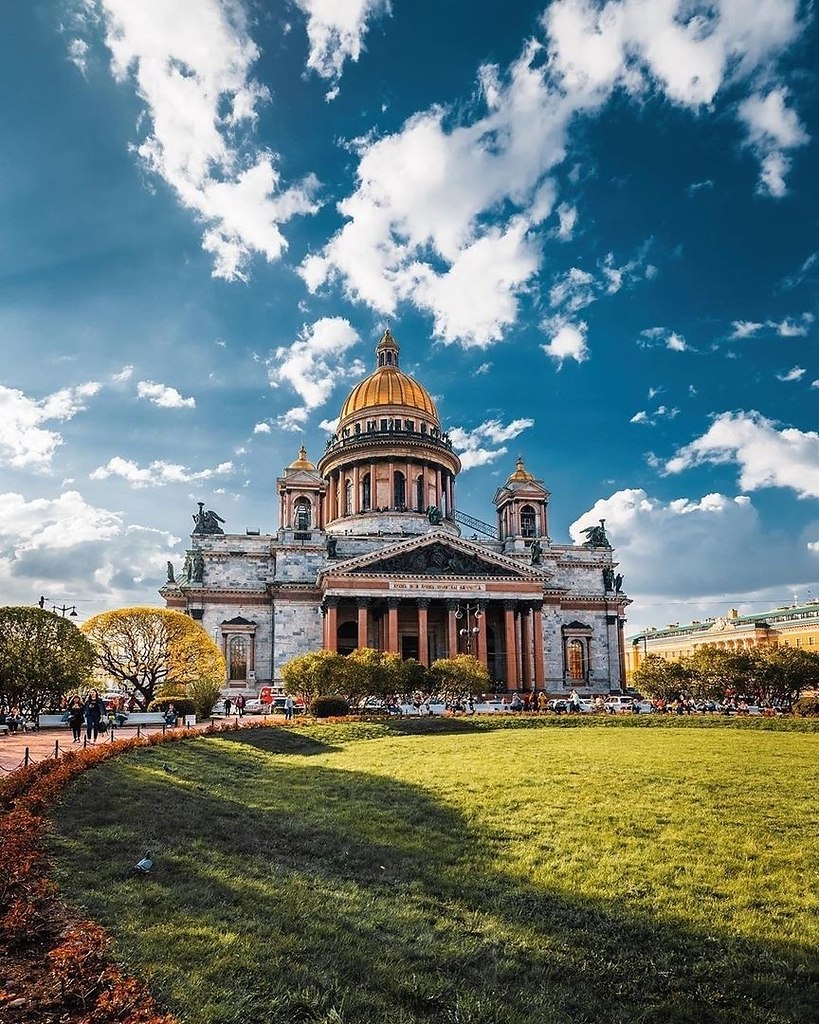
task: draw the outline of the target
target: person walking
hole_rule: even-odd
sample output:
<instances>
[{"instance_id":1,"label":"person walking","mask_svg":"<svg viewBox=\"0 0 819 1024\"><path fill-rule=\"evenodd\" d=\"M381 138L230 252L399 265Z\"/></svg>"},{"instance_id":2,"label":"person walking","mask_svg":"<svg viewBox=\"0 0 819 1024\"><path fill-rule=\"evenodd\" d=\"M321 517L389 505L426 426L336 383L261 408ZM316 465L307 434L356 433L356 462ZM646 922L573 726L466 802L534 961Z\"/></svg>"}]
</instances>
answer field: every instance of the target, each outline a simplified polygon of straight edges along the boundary
<instances>
[{"instance_id":1,"label":"person walking","mask_svg":"<svg viewBox=\"0 0 819 1024\"><path fill-rule=\"evenodd\" d=\"M244 717L244 713L246 704L246 700L243 694L239 694L236 698L235 703L238 714L240 718Z\"/></svg>"},{"instance_id":2,"label":"person walking","mask_svg":"<svg viewBox=\"0 0 819 1024\"><path fill-rule=\"evenodd\" d=\"M105 712L105 705L99 694L97 689L92 689L86 699L84 706L84 715L86 727L86 737L95 745L100 729L100 724L102 717Z\"/></svg>"},{"instance_id":3,"label":"person walking","mask_svg":"<svg viewBox=\"0 0 819 1024\"><path fill-rule=\"evenodd\" d=\"M226 717L230 715L232 704L231 697L224 697L224 714Z\"/></svg>"},{"instance_id":4,"label":"person walking","mask_svg":"<svg viewBox=\"0 0 819 1024\"><path fill-rule=\"evenodd\" d=\"M78 693L74 693L69 697L66 710L68 715L68 723L71 727L73 739L72 743L79 743L81 739L81 734L85 716L85 711L83 701Z\"/></svg>"},{"instance_id":5,"label":"person walking","mask_svg":"<svg viewBox=\"0 0 819 1024\"><path fill-rule=\"evenodd\" d=\"M287 694L284 702L285 720L289 721L293 719L294 711L294 703L292 695Z\"/></svg>"}]
</instances>

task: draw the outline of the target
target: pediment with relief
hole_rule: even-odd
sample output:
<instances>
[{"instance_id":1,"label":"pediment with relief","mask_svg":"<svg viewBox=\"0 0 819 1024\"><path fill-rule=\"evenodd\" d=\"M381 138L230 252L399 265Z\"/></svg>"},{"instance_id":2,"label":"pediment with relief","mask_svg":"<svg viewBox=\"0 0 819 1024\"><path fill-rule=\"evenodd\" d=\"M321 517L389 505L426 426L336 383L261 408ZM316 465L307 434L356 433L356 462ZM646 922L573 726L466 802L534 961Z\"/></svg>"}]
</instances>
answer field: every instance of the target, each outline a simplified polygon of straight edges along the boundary
<instances>
[{"instance_id":1,"label":"pediment with relief","mask_svg":"<svg viewBox=\"0 0 819 1024\"><path fill-rule=\"evenodd\" d=\"M384 550L341 563L329 571L334 575L401 575L443 577L508 578L513 577L530 580L536 579L542 581L545 574L525 564L519 564L507 557L480 551L475 545L439 537L424 539L421 543L413 542Z\"/></svg>"}]
</instances>

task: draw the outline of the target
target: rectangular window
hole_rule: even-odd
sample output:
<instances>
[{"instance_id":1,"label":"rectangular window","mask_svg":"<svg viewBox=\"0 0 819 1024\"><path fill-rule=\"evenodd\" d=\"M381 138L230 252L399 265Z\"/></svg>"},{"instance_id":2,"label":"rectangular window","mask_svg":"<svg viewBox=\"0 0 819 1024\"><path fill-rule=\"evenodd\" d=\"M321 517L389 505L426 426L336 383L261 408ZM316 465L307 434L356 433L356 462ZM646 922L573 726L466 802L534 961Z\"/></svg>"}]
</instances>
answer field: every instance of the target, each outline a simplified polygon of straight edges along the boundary
<instances>
[{"instance_id":1,"label":"rectangular window","mask_svg":"<svg viewBox=\"0 0 819 1024\"><path fill-rule=\"evenodd\" d=\"M802 642L801 638L796 638L795 641L795 646L797 647L801 647L802 643Z\"/></svg>"}]
</instances>

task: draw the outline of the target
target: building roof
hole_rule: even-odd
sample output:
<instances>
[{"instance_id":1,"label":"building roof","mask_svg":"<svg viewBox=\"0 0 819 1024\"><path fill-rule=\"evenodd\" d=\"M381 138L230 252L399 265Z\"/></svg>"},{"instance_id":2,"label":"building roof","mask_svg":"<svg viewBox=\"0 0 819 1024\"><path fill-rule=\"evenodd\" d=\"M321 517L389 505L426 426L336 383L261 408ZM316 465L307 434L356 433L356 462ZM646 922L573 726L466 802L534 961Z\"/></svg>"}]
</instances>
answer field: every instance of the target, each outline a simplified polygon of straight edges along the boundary
<instances>
[{"instance_id":1,"label":"building roof","mask_svg":"<svg viewBox=\"0 0 819 1024\"><path fill-rule=\"evenodd\" d=\"M387 328L376 348L377 369L353 388L342 407L340 415L340 423L365 411L388 407L401 407L409 413L424 413L433 420L436 425L440 425L436 406L426 389L413 378L398 369L398 355L400 350L397 342Z\"/></svg>"},{"instance_id":2,"label":"building roof","mask_svg":"<svg viewBox=\"0 0 819 1024\"><path fill-rule=\"evenodd\" d=\"M307 459L307 452L305 447L303 444L299 450L298 458L288 465L287 470L294 470L315 471L316 468L314 464Z\"/></svg>"},{"instance_id":3,"label":"building roof","mask_svg":"<svg viewBox=\"0 0 819 1024\"><path fill-rule=\"evenodd\" d=\"M722 623L724 628L754 627L767 628L783 622L806 621L819 619L819 602L812 602L804 605L784 606L762 612L741 616L737 615L669 626L665 628L656 629L651 627L628 639L633 642L644 637L653 638L682 636L700 632L704 633L714 629L715 625Z\"/></svg>"}]
</instances>

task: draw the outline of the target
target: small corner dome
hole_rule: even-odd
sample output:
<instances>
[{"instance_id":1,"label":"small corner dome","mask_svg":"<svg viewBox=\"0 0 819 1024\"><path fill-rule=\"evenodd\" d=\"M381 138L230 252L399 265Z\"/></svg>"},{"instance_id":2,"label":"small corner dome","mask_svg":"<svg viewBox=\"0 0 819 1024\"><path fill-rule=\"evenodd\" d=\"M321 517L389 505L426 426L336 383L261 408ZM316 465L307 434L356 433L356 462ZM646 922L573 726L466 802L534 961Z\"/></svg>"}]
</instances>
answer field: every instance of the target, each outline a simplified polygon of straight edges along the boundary
<instances>
[{"instance_id":1,"label":"small corner dome","mask_svg":"<svg viewBox=\"0 0 819 1024\"><path fill-rule=\"evenodd\" d=\"M315 471L316 468L314 464L308 460L306 448L303 444L299 450L298 458L291 463L286 469L296 471L300 470L307 471Z\"/></svg>"}]
</instances>

